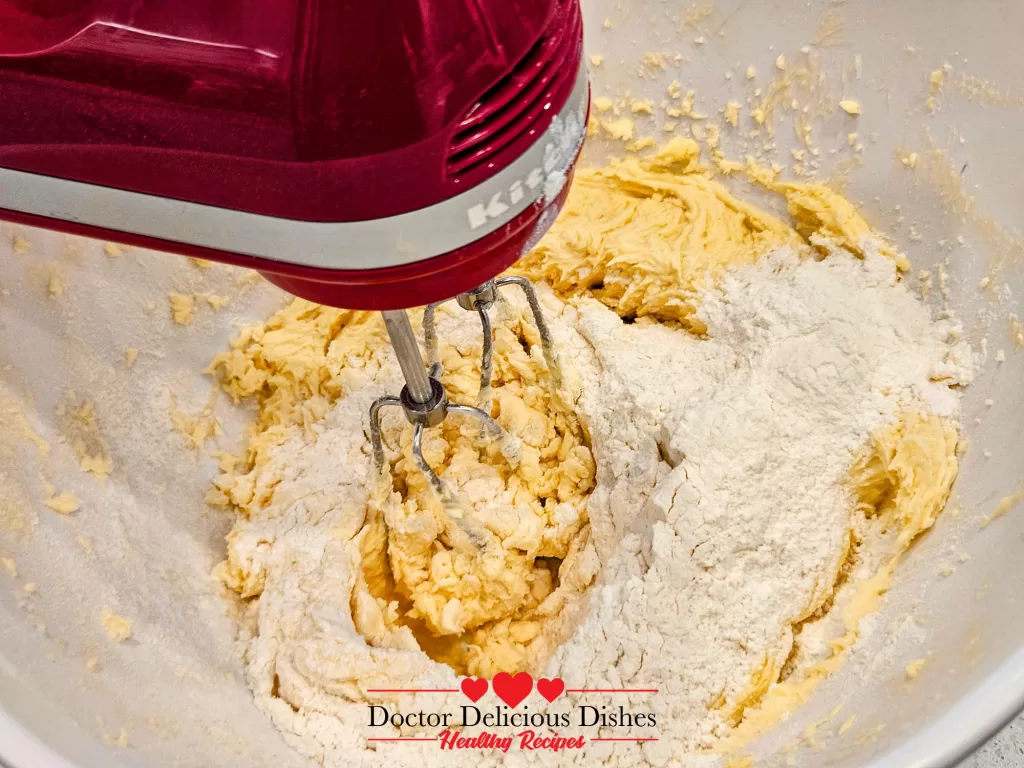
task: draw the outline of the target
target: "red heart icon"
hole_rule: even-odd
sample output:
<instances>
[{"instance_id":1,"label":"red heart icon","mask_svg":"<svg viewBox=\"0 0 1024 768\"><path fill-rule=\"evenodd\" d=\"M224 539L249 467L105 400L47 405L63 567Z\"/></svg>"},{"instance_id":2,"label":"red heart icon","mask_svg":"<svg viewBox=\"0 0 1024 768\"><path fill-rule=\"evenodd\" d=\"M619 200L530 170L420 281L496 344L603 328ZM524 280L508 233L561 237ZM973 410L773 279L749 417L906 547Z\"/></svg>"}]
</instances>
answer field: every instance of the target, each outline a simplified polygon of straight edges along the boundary
<instances>
[{"instance_id":1,"label":"red heart icon","mask_svg":"<svg viewBox=\"0 0 1024 768\"><path fill-rule=\"evenodd\" d=\"M505 672L501 672L494 676L492 683L495 694L510 707L515 708L526 698L533 688L533 680L530 674L526 672L520 672L513 676Z\"/></svg>"},{"instance_id":2,"label":"red heart icon","mask_svg":"<svg viewBox=\"0 0 1024 768\"><path fill-rule=\"evenodd\" d=\"M536 686L538 691L548 702L552 702L560 696L564 692L565 688L564 681L560 678L548 679L542 678L537 681Z\"/></svg>"},{"instance_id":3,"label":"red heart icon","mask_svg":"<svg viewBox=\"0 0 1024 768\"><path fill-rule=\"evenodd\" d=\"M488 683L486 679L478 678L464 678L461 683L461 690L473 703L477 702L487 691L488 687Z\"/></svg>"}]
</instances>

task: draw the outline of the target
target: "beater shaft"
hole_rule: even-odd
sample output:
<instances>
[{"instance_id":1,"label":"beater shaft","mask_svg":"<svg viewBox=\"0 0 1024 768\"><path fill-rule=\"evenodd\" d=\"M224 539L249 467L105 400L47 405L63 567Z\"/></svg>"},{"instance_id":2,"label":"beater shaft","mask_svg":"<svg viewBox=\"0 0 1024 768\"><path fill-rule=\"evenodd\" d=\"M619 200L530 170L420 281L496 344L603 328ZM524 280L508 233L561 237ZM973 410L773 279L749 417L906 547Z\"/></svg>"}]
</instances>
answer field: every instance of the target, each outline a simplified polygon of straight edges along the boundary
<instances>
[{"instance_id":1,"label":"beater shaft","mask_svg":"<svg viewBox=\"0 0 1024 768\"><path fill-rule=\"evenodd\" d=\"M405 310L392 310L382 312L386 328L403 374L409 395L414 402L423 404L431 401L434 396L434 391L427 373L413 329Z\"/></svg>"},{"instance_id":2,"label":"beater shaft","mask_svg":"<svg viewBox=\"0 0 1024 768\"><path fill-rule=\"evenodd\" d=\"M561 385L561 375L551 334L532 285L523 277L505 277L490 281L473 290L454 297L459 306L478 315L483 336L480 385L477 406L449 403L440 379L443 371L436 331L435 312L442 302L427 305L424 312L423 325L428 371L407 314L404 310L382 312L386 327L406 383L399 396L386 395L377 399L370 408L370 433L375 466L379 475L385 476L386 463L379 411L386 406L400 406L413 427L411 451L414 462L447 508L454 512L455 497L423 456L424 429L437 426L450 414L469 417L481 423L481 435L498 443L502 454L512 467L519 464L519 441L505 430L490 414L493 370L493 328L488 311L499 298L498 287L515 286L524 292L540 337L553 388L557 391ZM467 520L453 520L478 546L482 546Z\"/></svg>"}]
</instances>

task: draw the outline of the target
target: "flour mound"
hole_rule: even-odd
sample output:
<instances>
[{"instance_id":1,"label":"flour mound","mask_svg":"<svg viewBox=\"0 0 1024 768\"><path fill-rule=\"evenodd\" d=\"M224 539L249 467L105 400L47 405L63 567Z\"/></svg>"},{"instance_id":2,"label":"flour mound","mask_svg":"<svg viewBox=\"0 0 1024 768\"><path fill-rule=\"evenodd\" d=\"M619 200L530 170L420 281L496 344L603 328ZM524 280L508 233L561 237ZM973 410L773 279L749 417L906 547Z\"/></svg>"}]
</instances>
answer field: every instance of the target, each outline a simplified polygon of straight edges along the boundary
<instances>
[{"instance_id":1,"label":"flour mound","mask_svg":"<svg viewBox=\"0 0 1024 768\"><path fill-rule=\"evenodd\" d=\"M895 262L869 248L863 260L835 247L826 260L801 259L785 248L727 276L719 288L704 293L697 315L708 325L707 341L659 326L623 325L593 304L583 310L579 331L595 345L606 373L643 404L648 423L660 425L645 438L658 442L667 467L634 520L620 512L615 528L622 543L612 555L586 620L553 659L547 671L565 677L568 687L652 687L667 692L651 700L668 725L657 746L674 754L713 747L777 681L794 647L794 627L817 613L833 595L840 570L850 555L860 493L850 476L853 460L874 432L922 413L939 423L954 426L959 411L957 395L948 387L970 381L969 355L952 321L932 322L928 310L897 281ZM921 478L931 465L952 466L929 501L931 520L941 509L955 473L955 427L950 443L941 428L920 448ZM896 522L891 537L902 536Z\"/></svg>"}]
</instances>

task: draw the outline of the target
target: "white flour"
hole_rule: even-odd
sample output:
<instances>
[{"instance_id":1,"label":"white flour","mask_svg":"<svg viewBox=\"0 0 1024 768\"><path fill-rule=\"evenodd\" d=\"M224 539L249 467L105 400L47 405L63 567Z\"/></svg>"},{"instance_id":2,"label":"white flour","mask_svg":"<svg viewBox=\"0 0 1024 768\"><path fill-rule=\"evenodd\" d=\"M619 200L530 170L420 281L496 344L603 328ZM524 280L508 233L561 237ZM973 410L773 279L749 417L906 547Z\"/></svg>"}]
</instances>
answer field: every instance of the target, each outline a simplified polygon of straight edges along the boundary
<instances>
[{"instance_id":1,"label":"white flour","mask_svg":"<svg viewBox=\"0 0 1024 768\"><path fill-rule=\"evenodd\" d=\"M588 300L560 308L551 296L545 301L564 369L580 385L578 411L589 431L598 474L578 556L563 563L559 578L587 580L599 568L596 585L544 629L560 642L542 676L564 678L567 688L658 688L658 693L589 695L584 703L657 714L656 741L643 744L589 744L582 752L442 751L432 742L367 744L366 737L436 735L438 729L369 728L369 703L385 701L391 711L455 712L468 701L460 694L366 694L366 688L458 688L455 673L412 647L369 647L354 627L350 607L360 558L355 536L363 523L369 466L364 414L373 396L394 386L394 366L386 363L376 382L338 402L332 413L309 434L298 431L274 452L257 481L274 490L272 502L232 542L267 578L262 596L254 603L247 671L257 702L298 750L328 766L554 764L704 765L717 759L696 754L727 732L729 714L763 669L776 678L792 648L792 626L814 612L831 593L845 549L854 502L845 480L853 457L876 427L893 422L904 407L956 418L960 406L949 386L969 381L968 356L953 322L932 320L928 311L897 279L893 263L867 245L864 261L838 249L820 263L784 249L734 273L705 295L698 315L708 326L707 340L658 325L626 325L606 307ZM566 712L584 700L569 694L549 705L535 694L527 701L530 712ZM586 737L638 735L620 728L587 728ZM481 704L494 709L493 695Z\"/></svg>"}]
</instances>

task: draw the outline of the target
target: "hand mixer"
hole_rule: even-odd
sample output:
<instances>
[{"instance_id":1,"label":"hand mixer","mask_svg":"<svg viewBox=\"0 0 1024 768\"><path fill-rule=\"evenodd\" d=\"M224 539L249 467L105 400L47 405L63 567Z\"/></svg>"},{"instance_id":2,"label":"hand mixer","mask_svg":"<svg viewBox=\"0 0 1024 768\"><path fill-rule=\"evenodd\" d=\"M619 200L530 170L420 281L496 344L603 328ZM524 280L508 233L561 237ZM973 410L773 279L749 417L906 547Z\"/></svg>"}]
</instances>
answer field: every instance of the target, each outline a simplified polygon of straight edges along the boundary
<instances>
[{"instance_id":1,"label":"hand mixer","mask_svg":"<svg viewBox=\"0 0 1024 768\"><path fill-rule=\"evenodd\" d=\"M562 205L584 136L589 102L578 0L401 0L390 2L336 0L10 0L0 4L0 218L257 269L281 288L312 301L352 309L381 310L406 383L399 396L382 397L371 408L371 438L378 467L385 463L379 420L382 407L398 405L414 426L413 453L435 488L444 487L422 455L422 432L454 413L480 418L488 434L505 440L503 430L482 407L449 403L441 383L432 316L437 304L455 296L461 307L478 313L484 332L481 393L490 391L491 329L487 311L502 284L525 290L554 374L550 337L531 285L520 278L493 279L542 237ZM426 304L425 339L432 366L427 370L405 308Z\"/></svg>"}]
</instances>

